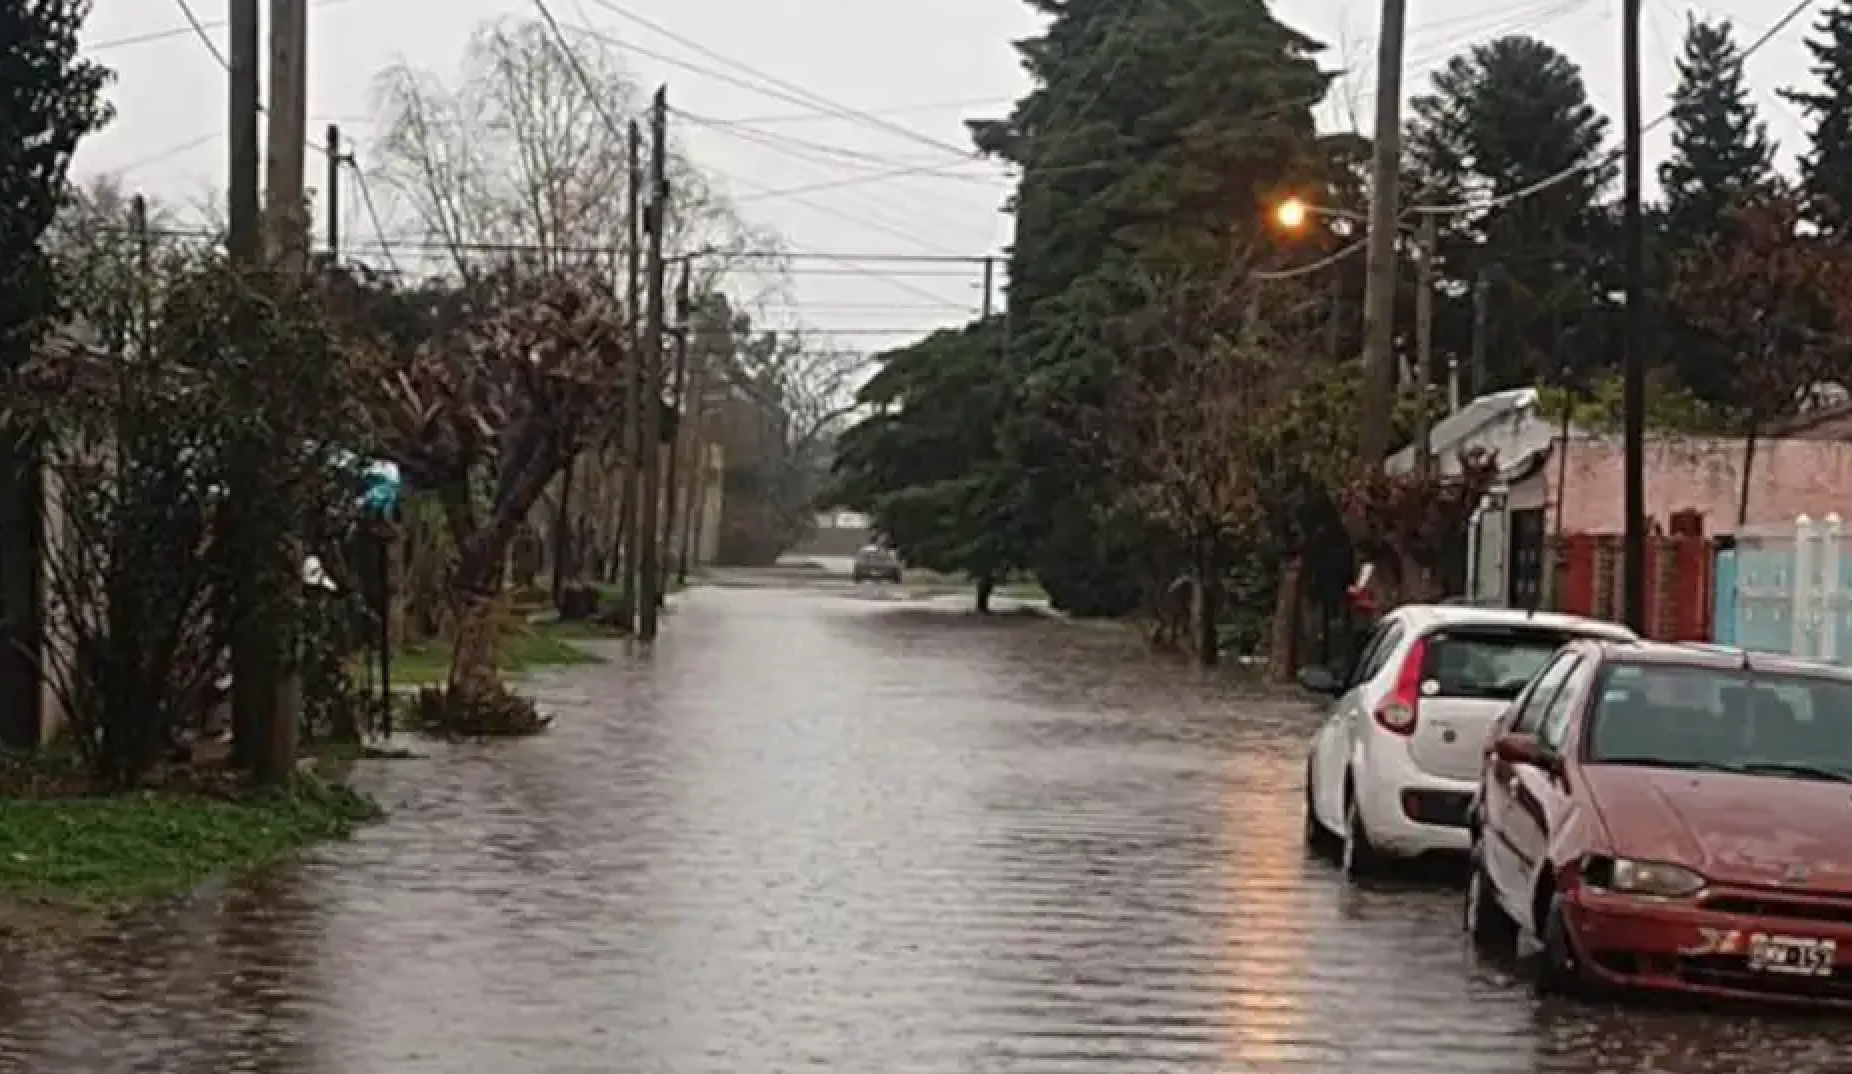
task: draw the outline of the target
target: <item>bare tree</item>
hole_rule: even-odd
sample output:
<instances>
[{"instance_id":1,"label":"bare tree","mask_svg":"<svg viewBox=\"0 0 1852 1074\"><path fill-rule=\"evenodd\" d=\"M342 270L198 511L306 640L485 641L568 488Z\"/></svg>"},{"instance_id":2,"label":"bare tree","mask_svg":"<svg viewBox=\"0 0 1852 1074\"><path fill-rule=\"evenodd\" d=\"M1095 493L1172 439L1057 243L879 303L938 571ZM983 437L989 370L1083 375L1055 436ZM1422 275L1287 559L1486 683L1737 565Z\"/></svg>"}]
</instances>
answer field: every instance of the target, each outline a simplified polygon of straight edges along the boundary
<instances>
[{"instance_id":1,"label":"bare tree","mask_svg":"<svg viewBox=\"0 0 1852 1074\"><path fill-rule=\"evenodd\" d=\"M376 328L404 297L389 290L358 286L335 296L351 312L354 325L390 352L393 369L372 402L380 442L415 485L436 494L457 555L448 577L456 631L446 695L437 717L450 729L485 733L530 728L531 707L511 701L497 674L503 572L511 545L541 495L586 444L622 396L617 374L628 353L629 337L614 296L604 283L566 272L536 277L507 272L466 288L427 322L433 327L410 345Z\"/></svg>"},{"instance_id":2,"label":"bare tree","mask_svg":"<svg viewBox=\"0 0 1852 1074\"><path fill-rule=\"evenodd\" d=\"M479 261L480 247L520 247L545 271L602 260L608 270L623 264L629 152L625 122L640 113L643 94L615 51L595 36L569 33L565 41L539 20L506 17L482 24L471 41L454 85L432 73L400 64L380 74L374 90L382 129L372 154L378 174L409 207L426 239L442 244L459 273L467 275ZM718 274L729 264L727 254L764 247L767 241L744 226L684 154L672 157L668 245L672 252L703 252L703 270Z\"/></svg>"}]
</instances>

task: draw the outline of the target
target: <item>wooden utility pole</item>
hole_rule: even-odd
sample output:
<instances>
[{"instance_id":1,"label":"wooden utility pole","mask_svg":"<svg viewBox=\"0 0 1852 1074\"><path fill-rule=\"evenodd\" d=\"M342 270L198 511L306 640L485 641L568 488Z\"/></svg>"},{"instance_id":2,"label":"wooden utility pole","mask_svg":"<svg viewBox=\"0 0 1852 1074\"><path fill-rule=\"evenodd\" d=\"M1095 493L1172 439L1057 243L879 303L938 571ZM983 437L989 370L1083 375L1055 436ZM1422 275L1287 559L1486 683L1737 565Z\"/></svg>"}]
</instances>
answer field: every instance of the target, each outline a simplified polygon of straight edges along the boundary
<instances>
[{"instance_id":1,"label":"wooden utility pole","mask_svg":"<svg viewBox=\"0 0 1852 1074\"><path fill-rule=\"evenodd\" d=\"M270 0L268 136L264 227L268 258L285 281L298 282L306 267L308 229L305 200L305 151L307 142L306 91L307 0Z\"/></svg>"},{"instance_id":2,"label":"wooden utility pole","mask_svg":"<svg viewBox=\"0 0 1852 1074\"><path fill-rule=\"evenodd\" d=\"M640 498L642 483L643 432L642 369L643 329L642 308L642 225L644 172L642 165L642 132L634 119L628 127L626 290L626 312L630 325L630 345L624 366L625 390L625 410L623 431L624 477L620 494L619 546L617 559L620 573L618 620L625 632L635 633L637 621Z\"/></svg>"},{"instance_id":3,"label":"wooden utility pole","mask_svg":"<svg viewBox=\"0 0 1852 1074\"><path fill-rule=\"evenodd\" d=\"M691 261L682 257L675 301L676 320L673 363L673 412L676 417L676 433L671 439L665 477L665 499L661 530L661 581L657 596L660 604L666 594L677 528L682 516L679 507L680 473L687 433L690 328L691 308Z\"/></svg>"},{"instance_id":4,"label":"wooden utility pole","mask_svg":"<svg viewBox=\"0 0 1852 1074\"><path fill-rule=\"evenodd\" d=\"M255 622L263 599L248 546L251 527L244 517L260 477L253 470L256 459L239 459L229 476L222 535L234 559L223 627L229 636L234 763L245 769L256 769L264 731L272 724L275 705L275 667L263 636L247 627ZM228 249L235 266L248 280L254 279L261 263L259 113L260 13L258 0L229 0L229 72Z\"/></svg>"},{"instance_id":5,"label":"wooden utility pole","mask_svg":"<svg viewBox=\"0 0 1852 1074\"><path fill-rule=\"evenodd\" d=\"M1394 335L1400 183L1402 75L1406 0L1382 0L1378 43L1375 129L1367 257L1362 389L1359 440L1359 464L1371 468L1378 466L1387 453L1394 400Z\"/></svg>"},{"instance_id":6,"label":"wooden utility pole","mask_svg":"<svg viewBox=\"0 0 1852 1074\"><path fill-rule=\"evenodd\" d=\"M667 175L667 87L657 90L651 109L651 155L647 231L646 313L643 344L640 350L642 362L641 466L642 470L637 536L639 585L637 603L638 639L652 643L658 634L660 573L658 531L661 502L660 432L662 423L663 338L665 329L665 275L664 248L669 190Z\"/></svg>"},{"instance_id":7,"label":"wooden utility pole","mask_svg":"<svg viewBox=\"0 0 1852 1074\"><path fill-rule=\"evenodd\" d=\"M1625 152L1623 233L1626 297L1624 316L1624 525L1623 562L1626 623L1643 636L1647 629L1645 541L1646 537L1646 512L1644 470L1645 383L1644 370L1645 261L1642 204L1642 101L1640 59L1641 0L1623 0L1623 47Z\"/></svg>"},{"instance_id":8,"label":"wooden utility pole","mask_svg":"<svg viewBox=\"0 0 1852 1074\"><path fill-rule=\"evenodd\" d=\"M996 260L994 256L985 256L983 263L983 290L981 308L981 320L987 322L993 314L994 278Z\"/></svg>"},{"instance_id":9,"label":"wooden utility pole","mask_svg":"<svg viewBox=\"0 0 1852 1074\"><path fill-rule=\"evenodd\" d=\"M338 125L328 124L326 131L326 194L326 234L327 248L331 259L338 262L341 249L340 236L340 188L341 168L347 161L343 154L341 134Z\"/></svg>"},{"instance_id":10,"label":"wooden utility pole","mask_svg":"<svg viewBox=\"0 0 1852 1074\"><path fill-rule=\"evenodd\" d=\"M265 239L275 287L299 288L307 271L309 235L305 198L305 151L307 143L307 0L271 0L269 116L267 154ZM273 703L253 770L260 784L282 784L293 778L302 702L299 638L289 600L267 599L251 629L275 670ZM261 571L276 571L275 579L262 582L266 592L273 586L301 586L300 566L305 555L292 533L261 557ZM278 444L272 450L287 451L290 445Z\"/></svg>"},{"instance_id":11,"label":"wooden utility pole","mask_svg":"<svg viewBox=\"0 0 1852 1074\"><path fill-rule=\"evenodd\" d=\"M259 71L260 21L258 0L229 0L229 105L228 247L232 257L242 268L254 271L260 260L259 194L260 176L259 147Z\"/></svg>"},{"instance_id":12,"label":"wooden utility pole","mask_svg":"<svg viewBox=\"0 0 1852 1074\"><path fill-rule=\"evenodd\" d=\"M1417 415L1415 454L1416 475L1424 479L1432 475L1433 467L1431 427L1428 393L1433 374L1432 360L1434 267L1438 238L1436 214L1423 214L1419 235L1417 255L1418 283L1417 302L1417 366L1415 380Z\"/></svg>"}]
</instances>

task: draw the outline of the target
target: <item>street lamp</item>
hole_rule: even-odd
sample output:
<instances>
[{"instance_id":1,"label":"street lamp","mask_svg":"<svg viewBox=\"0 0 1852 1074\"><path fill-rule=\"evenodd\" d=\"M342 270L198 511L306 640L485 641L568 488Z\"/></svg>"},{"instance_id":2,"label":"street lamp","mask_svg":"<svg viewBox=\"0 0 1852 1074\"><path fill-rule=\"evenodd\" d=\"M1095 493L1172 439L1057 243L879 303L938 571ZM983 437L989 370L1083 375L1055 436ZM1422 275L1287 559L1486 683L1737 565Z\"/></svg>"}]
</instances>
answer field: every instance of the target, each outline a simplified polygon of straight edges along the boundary
<instances>
[{"instance_id":1,"label":"street lamp","mask_svg":"<svg viewBox=\"0 0 1852 1074\"><path fill-rule=\"evenodd\" d=\"M1276 221L1285 229L1296 231L1304 227L1310 211L1306 203L1301 199L1295 197L1282 201L1275 211Z\"/></svg>"}]
</instances>

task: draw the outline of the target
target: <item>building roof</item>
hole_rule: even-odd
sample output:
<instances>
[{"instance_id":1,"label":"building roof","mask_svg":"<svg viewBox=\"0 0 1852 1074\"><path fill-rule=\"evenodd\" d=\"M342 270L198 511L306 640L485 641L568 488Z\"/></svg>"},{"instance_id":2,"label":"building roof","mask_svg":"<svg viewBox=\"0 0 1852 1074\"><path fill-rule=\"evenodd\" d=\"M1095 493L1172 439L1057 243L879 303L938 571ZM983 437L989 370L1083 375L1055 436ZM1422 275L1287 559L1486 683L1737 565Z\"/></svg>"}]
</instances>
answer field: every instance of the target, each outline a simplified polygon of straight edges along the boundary
<instances>
[{"instance_id":1,"label":"building roof","mask_svg":"<svg viewBox=\"0 0 1852 1074\"><path fill-rule=\"evenodd\" d=\"M1852 516L1852 444L1826 440L1773 439L1756 441L1747 517L1750 525L1784 525L1803 514L1818 518L1835 512ZM1672 513L1694 509L1704 515L1706 533L1735 533L1746 441L1739 438L1669 437L1650 440L1645 447L1647 513L1663 525ZM1552 446L1552 457L1539 468L1551 510L1561 500L1563 533L1619 534L1624 530L1624 450L1617 437L1571 437L1564 458L1554 454L1562 440Z\"/></svg>"}]
</instances>

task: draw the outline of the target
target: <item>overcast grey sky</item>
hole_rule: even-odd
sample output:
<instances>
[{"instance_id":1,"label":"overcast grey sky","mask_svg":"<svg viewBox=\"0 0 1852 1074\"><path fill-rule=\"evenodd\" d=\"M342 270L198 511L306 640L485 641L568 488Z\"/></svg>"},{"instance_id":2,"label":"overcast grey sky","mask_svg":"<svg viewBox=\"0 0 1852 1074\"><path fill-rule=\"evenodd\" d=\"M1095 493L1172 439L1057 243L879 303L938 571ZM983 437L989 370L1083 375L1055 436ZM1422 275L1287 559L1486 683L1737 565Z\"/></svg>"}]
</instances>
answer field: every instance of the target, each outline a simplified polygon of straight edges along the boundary
<instances>
[{"instance_id":1,"label":"overcast grey sky","mask_svg":"<svg viewBox=\"0 0 1852 1074\"><path fill-rule=\"evenodd\" d=\"M640 82L668 82L673 103L695 116L742 121L755 140L715 127L680 130L683 142L754 223L777 230L793 251L849 256L850 263L807 258L794 267L793 296L764 310L772 321L800 320L856 349L877 349L936 326L961 322L978 307L978 268L873 261L892 255L1000 253L1010 225L998 208L1010 188L1001 168L952 153L966 144L961 120L1003 110L1026 85L1009 43L1036 30L1029 10L1012 0L554 0L555 15L710 74L636 52L627 57ZM117 120L79 152L78 175L122 171L129 186L166 201L203 204L223 186L225 75L171 0L98 0L87 35L96 57L116 69ZM313 129L337 120L365 158L372 76L398 61L449 75L458 67L471 31L485 19L536 12L531 0L312 0L310 107ZM1433 67L1461 48L1500 34L1522 32L1544 38L1582 64L1596 101L1618 120L1620 0L1411 0L1406 88L1418 93ZM1324 114L1330 127L1369 126L1377 0L1275 0L1276 15L1328 44L1327 66L1347 70ZM1683 23L1689 13L1733 19L1744 44L1762 35L1789 2L1645 0L1645 82L1649 120L1663 112ZM1801 141L1797 114L1773 92L1803 77L1808 61L1800 43L1816 19L1812 12L1773 40L1750 62L1764 116L1789 157ZM873 119L847 120L791 103L788 88L753 92L716 76L763 86L755 71ZM222 46L225 0L194 0L194 9ZM725 57L704 56L618 15L628 11ZM345 233L360 240L372 231L350 195ZM779 196L780 192L849 180L826 191ZM1649 144L1649 165L1664 149L1663 128Z\"/></svg>"}]
</instances>

